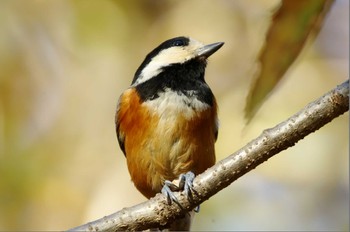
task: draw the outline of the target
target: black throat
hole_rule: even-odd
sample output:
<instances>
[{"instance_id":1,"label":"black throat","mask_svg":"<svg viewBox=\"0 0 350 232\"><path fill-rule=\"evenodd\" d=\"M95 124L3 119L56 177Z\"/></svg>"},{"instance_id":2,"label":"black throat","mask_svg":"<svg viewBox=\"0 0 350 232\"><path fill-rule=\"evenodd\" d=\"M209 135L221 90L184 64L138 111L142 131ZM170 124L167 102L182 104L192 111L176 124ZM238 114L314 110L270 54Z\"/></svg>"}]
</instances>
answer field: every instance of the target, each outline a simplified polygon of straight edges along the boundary
<instances>
[{"instance_id":1,"label":"black throat","mask_svg":"<svg viewBox=\"0 0 350 232\"><path fill-rule=\"evenodd\" d=\"M140 84L136 85L136 89L142 101L147 101L157 99L159 96L159 94L169 89L179 94L183 94L189 97L194 97L200 101L205 103L211 106L213 105L214 97L212 92L209 87L204 80L206 61L201 59L194 59L181 64L173 64L162 68L162 71L156 76Z\"/></svg>"}]
</instances>

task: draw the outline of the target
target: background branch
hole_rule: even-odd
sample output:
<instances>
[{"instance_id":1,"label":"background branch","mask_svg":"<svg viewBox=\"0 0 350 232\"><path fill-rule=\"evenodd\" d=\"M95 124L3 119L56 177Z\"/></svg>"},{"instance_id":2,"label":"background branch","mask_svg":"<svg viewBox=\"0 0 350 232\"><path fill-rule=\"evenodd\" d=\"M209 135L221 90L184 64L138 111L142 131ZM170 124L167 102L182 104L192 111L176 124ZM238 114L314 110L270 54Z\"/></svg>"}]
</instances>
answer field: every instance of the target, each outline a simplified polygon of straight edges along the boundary
<instances>
[{"instance_id":1,"label":"background branch","mask_svg":"<svg viewBox=\"0 0 350 232\"><path fill-rule=\"evenodd\" d=\"M183 207L187 210L191 210L197 205L203 202L227 186L240 177L279 152L293 146L297 142L309 134L315 131L345 112L349 110L349 81L347 81L337 87L315 101L309 104L302 110L283 122L272 128L263 131L261 135L236 152L224 159L220 161L215 165L196 177L193 184L195 192L192 202L189 202L185 196L181 193L176 193L177 198ZM141 230L151 228L162 228L175 219L180 217L184 214L176 204L171 205L167 205L165 197L158 193L154 198L135 206L123 209L113 214L89 223L71 229L71 231L94 231Z\"/></svg>"}]
</instances>

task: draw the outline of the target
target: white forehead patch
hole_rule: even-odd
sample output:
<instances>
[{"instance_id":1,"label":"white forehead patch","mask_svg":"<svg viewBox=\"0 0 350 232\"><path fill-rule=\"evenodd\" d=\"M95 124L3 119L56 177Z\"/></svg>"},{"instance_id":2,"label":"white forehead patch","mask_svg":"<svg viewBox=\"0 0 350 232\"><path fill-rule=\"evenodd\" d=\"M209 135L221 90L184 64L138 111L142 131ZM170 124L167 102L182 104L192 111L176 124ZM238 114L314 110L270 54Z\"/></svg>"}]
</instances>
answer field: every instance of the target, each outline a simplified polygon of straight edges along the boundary
<instances>
[{"instance_id":1,"label":"white forehead patch","mask_svg":"<svg viewBox=\"0 0 350 232\"><path fill-rule=\"evenodd\" d=\"M191 118L197 113L207 109L211 106L199 100L195 97L189 97L182 93L178 93L169 89L165 89L165 91L160 93L158 98L144 102L143 104L152 109L152 111L157 113L161 118L169 120L173 119L181 114L187 119ZM187 93L190 96L195 94L194 90L192 90Z\"/></svg>"},{"instance_id":2,"label":"white forehead patch","mask_svg":"<svg viewBox=\"0 0 350 232\"><path fill-rule=\"evenodd\" d=\"M139 77L133 85L134 86L144 82L159 74L162 70L162 68L170 64L183 63L193 58L197 55L197 50L205 45L195 40L190 38L189 44L186 46L176 46L163 50L152 59L141 72Z\"/></svg>"}]
</instances>

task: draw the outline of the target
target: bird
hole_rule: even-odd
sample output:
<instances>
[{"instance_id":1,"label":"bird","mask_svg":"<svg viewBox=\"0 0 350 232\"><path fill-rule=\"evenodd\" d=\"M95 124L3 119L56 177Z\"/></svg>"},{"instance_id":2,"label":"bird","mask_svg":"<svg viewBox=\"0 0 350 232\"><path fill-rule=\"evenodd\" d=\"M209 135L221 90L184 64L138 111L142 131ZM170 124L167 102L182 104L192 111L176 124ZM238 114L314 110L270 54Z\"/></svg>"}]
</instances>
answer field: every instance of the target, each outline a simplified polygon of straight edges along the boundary
<instances>
[{"instance_id":1,"label":"bird","mask_svg":"<svg viewBox=\"0 0 350 232\"><path fill-rule=\"evenodd\" d=\"M215 149L214 145L217 139L219 126L217 113L218 107L214 94L204 79L208 56L209 57L224 45L223 41L206 45L192 38L184 36L179 36L165 41L150 52L145 58L136 71L130 86L119 96L115 118L116 132L119 145L126 158L128 170L135 187L148 199L161 192L166 195L169 202L176 201L172 190L185 190L187 195L191 195L193 178L215 164ZM180 179L179 186L174 185L172 181Z\"/></svg>"}]
</instances>

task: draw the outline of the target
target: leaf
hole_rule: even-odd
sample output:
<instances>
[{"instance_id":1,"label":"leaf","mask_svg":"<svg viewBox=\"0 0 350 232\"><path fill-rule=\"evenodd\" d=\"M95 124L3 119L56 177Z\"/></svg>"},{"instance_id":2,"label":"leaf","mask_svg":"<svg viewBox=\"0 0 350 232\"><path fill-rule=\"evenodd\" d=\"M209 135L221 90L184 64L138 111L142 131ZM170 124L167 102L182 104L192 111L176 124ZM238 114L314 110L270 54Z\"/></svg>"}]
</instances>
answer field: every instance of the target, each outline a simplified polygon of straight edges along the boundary
<instances>
[{"instance_id":1,"label":"leaf","mask_svg":"<svg viewBox=\"0 0 350 232\"><path fill-rule=\"evenodd\" d=\"M332 0L283 0L281 6L274 15L269 29L266 36L265 43L260 52L258 60L260 64L260 70L255 81L252 85L246 101L245 116L248 124L266 98L271 92L298 56L306 43L308 38L314 38L318 32L330 7L334 1Z\"/></svg>"}]
</instances>

